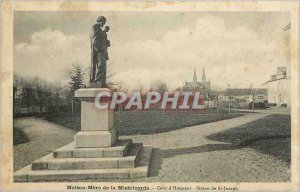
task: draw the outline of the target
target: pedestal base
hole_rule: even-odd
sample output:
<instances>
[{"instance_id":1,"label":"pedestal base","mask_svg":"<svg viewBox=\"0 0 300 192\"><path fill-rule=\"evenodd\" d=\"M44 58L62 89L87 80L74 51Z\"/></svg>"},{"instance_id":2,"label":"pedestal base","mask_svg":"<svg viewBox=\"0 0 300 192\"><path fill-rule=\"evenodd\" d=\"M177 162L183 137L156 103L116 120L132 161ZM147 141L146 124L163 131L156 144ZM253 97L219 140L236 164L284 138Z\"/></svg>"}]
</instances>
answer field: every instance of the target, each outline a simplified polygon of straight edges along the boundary
<instances>
[{"instance_id":1,"label":"pedestal base","mask_svg":"<svg viewBox=\"0 0 300 192\"><path fill-rule=\"evenodd\" d=\"M118 138L117 131L114 129L110 129L112 130L104 131L81 131L77 133L74 137L74 141L76 149L77 148L95 148L110 147L117 142Z\"/></svg>"},{"instance_id":2,"label":"pedestal base","mask_svg":"<svg viewBox=\"0 0 300 192\"><path fill-rule=\"evenodd\" d=\"M63 182L72 181L114 181L119 182L120 179L134 179L148 176L152 153L152 147L148 146L144 146L140 143L135 144L130 141L119 141L115 146L107 148L76 148L72 143L57 150L53 153L45 156L35 161L31 164L19 170L14 173L14 182L36 182L65 181Z\"/></svg>"}]
</instances>

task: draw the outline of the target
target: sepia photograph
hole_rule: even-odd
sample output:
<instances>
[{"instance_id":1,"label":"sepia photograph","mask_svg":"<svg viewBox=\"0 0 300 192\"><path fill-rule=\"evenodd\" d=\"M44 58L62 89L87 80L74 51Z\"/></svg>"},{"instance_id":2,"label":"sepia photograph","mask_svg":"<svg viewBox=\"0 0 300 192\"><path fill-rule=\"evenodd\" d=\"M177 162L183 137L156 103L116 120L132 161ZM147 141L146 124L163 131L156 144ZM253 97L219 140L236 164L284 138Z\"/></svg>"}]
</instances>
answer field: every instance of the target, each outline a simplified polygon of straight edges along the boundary
<instances>
[{"instance_id":1,"label":"sepia photograph","mask_svg":"<svg viewBox=\"0 0 300 192\"><path fill-rule=\"evenodd\" d=\"M295 182L298 155L292 150L298 150L298 133L297 127L299 100L296 87L298 79L298 58L295 52L298 39L298 24L292 18L295 14L286 10L264 11L258 8L245 11L245 7L235 10L227 6L228 10L175 9L177 3L164 5L167 11L152 4L153 10L145 4L142 10L137 6L137 11L130 9L114 9L102 8L100 3L98 9L79 10L74 6L61 5L58 11L45 9L45 4L37 6L36 10L25 9L11 12L10 51L6 58L12 56L9 76L9 108L3 108L1 119L5 119L4 114L9 114L11 155L10 160L12 185L27 184L33 189L35 183L64 184L62 190L167 190L242 191L238 183L254 183L287 184L286 190L292 190L291 183ZM298 11L298 4L294 2L289 5Z\"/></svg>"}]
</instances>

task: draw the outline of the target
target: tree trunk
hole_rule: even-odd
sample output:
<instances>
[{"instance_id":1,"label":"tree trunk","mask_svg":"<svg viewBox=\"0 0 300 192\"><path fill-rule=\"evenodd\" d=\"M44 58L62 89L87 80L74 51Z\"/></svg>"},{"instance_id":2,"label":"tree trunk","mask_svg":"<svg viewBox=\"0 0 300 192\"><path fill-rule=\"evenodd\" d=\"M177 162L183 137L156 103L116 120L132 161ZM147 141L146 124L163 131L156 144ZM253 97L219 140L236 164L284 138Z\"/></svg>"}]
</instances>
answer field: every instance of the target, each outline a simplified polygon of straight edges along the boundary
<instances>
[{"instance_id":1,"label":"tree trunk","mask_svg":"<svg viewBox=\"0 0 300 192\"><path fill-rule=\"evenodd\" d=\"M43 112L42 108L42 104L41 102L39 106L40 108L40 114L44 113Z\"/></svg>"}]
</instances>

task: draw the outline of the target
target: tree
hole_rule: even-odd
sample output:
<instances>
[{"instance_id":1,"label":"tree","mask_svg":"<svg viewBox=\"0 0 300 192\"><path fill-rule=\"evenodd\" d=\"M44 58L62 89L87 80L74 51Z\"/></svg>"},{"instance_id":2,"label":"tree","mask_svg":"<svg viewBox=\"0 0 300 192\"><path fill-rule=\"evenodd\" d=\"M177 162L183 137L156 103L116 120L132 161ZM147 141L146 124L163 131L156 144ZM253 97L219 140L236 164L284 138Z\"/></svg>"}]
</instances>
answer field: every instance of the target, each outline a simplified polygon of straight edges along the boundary
<instances>
[{"instance_id":1,"label":"tree","mask_svg":"<svg viewBox=\"0 0 300 192\"><path fill-rule=\"evenodd\" d=\"M73 98L76 90L83 87L84 85L84 74L83 70L81 66L77 64L75 64L74 66L73 64L73 68L70 72L69 75L70 79L69 84L69 88L72 95Z\"/></svg>"},{"instance_id":2,"label":"tree","mask_svg":"<svg viewBox=\"0 0 300 192\"><path fill-rule=\"evenodd\" d=\"M22 90L22 78L20 76L15 73L14 72L13 81L13 111L14 115L18 113L20 116L21 111L21 107L22 97L21 97L22 92L21 88Z\"/></svg>"},{"instance_id":3,"label":"tree","mask_svg":"<svg viewBox=\"0 0 300 192\"><path fill-rule=\"evenodd\" d=\"M167 84L164 82L160 80L158 80L151 83L150 91L156 91L162 93L168 91L169 88Z\"/></svg>"},{"instance_id":4,"label":"tree","mask_svg":"<svg viewBox=\"0 0 300 192\"><path fill-rule=\"evenodd\" d=\"M63 98L63 93L64 95L63 88L59 85L55 85L57 86L53 86L52 89L52 101L54 106L56 106L56 113L59 113L59 105L61 100L62 102Z\"/></svg>"},{"instance_id":5,"label":"tree","mask_svg":"<svg viewBox=\"0 0 300 192\"><path fill-rule=\"evenodd\" d=\"M141 82L139 86L139 92L142 93L140 94L145 93L145 88Z\"/></svg>"},{"instance_id":6,"label":"tree","mask_svg":"<svg viewBox=\"0 0 300 192\"><path fill-rule=\"evenodd\" d=\"M46 81L41 79L37 77L33 79L33 84L32 84L36 97L36 101L39 107L40 113L44 112L43 111L43 107L50 104L51 101L47 100L48 96L51 95L51 90L49 90L49 86L47 82Z\"/></svg>"},{"instance_id":7,"label":"tree","mask_svg":"<svg viewBox=\"0 0 300 192\"><path fill-rule=\"evenodd\" d=\"M14 73L13 78L13 97L15 98L18 87L21 87L22 83L22 79L18 74Z\"/></svg>"},{"instance_id":8,"label":"tree","mask_svg":"<svg viewBox=\"0 0 300 192\"><path fill-rule=\"evenodd\" d=\"M28 79L23 78L22 81L22 90L21 99L22 103L24 103L26 105L27 109L27 113L30 113L30 107L34 104L35 98L34 90L32 85L33 83L32 79L30 78L26 78Z\"/></svg>"},{"instance_id":9,"label":"tree","mask_svg":"<svg viewBox=\"0 0 300 192\"><path fill-rule=\"evenodd\" d=\"M67 94L65 93L69 92L69 89L63 88L60 84L48 82L38 77L33 77L33 78L21 76L18 74L14 74L13 84L14 98L14 106L20 105L19 101L27 107L27 113L36 112L30 110L33 108L38 107L41 114L46 108L49 113L51 107L56 106L56 111L58 112L59 103L62 103L68 99Z\"/></svg>"},{"instance_id":10,"label":"tree","mask_svg":"<svg viewBox=\"0 0 300 192\"><path fill-rule=\"evenodd\" d=\"M69 75L70 80L68 84L69 84L69 95L68 93L69 98L68 101L71 101L71 105L72 115L74 114L74 104L75 106L75 112L77 108L80 108L80 104L79 100L75 98L75 92L76 90L81 88L84 87L84 73L82 68L83 67L78 64L74 64L72 69L71 70L68 75Z\"/></svg>"}]
</instances>

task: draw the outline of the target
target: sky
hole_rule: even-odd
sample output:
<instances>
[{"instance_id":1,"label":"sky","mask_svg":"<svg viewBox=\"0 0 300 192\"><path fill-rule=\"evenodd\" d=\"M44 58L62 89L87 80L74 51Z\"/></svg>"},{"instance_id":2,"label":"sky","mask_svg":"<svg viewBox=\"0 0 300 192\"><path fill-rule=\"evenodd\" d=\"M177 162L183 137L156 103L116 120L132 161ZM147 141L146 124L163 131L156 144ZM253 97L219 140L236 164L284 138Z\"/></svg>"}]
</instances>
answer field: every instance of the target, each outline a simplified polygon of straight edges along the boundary
<instances>
[{"instance_id":1,"label":"sky","mask_svg":"<svg viewBox=\"0 0 300 192\"><path fill-rule=\"evenodd\" d=\"M103 15L108 19L106 25L111 26L108 35L111 45L108 51L110 58L107 63L108 71L112 76L109 80L116 83L121 83L129 89L134 89L140 86L149 87L152 82L159 80L166 82L172 88L183 86L185 81L192 81L194 66L197 72L198 79L201 80L202 68L205 67L206 79L210 78L213 88L225 88L229 84L234 88L249 88L252 83L254 87L259 87L275 73L278 66L290 66L290 32L282 30L290 21L289 13L279 12L136 12L15 12L14 19L14 71L24 76L35 77L37 76L51 82L67 82L66 72L74 64L79 64L84 67L88 78L91 55L90 44L90 31L98 16Z\"/></svg>"}]
</instances>

